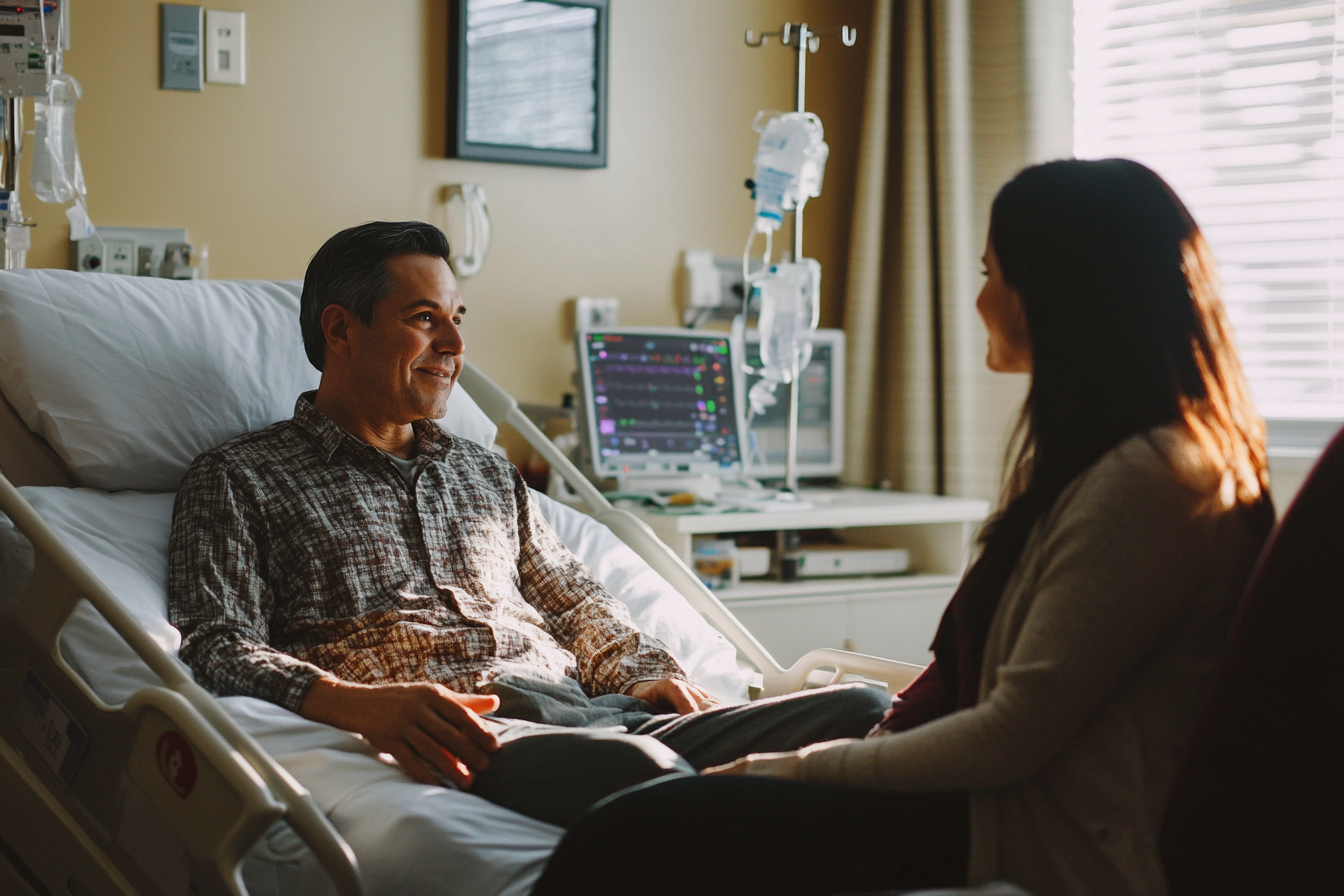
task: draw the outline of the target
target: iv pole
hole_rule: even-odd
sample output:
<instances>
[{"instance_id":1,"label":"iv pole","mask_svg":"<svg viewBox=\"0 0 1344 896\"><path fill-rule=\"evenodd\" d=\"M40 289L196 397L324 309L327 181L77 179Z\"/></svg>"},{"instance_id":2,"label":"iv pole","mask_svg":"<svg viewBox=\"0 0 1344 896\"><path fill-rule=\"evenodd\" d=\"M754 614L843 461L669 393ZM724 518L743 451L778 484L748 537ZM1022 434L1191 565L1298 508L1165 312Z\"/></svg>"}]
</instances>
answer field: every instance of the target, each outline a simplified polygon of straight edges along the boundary
<instances>
[{"instance_id":1,"label":"iv pole","mask_svg":"<svg viewBox=\"0 0 1344 896\"><path fill-rule=\"evenodd\" d=\"M807 54L818 52L821 35L839 33L843 46L850 47L855 44L857 33L853 27L845 26L812 29L806 24L784 23L779 32L763 32L757 37L752 30L747 30L744 39L747 46L754 48L764 46L769 38L776 37L783 46L793 48L796 53L795 88L797 113L805 112ZM800 383L799 355L796 349L793 356L786 435L786 454L784 492L794 495L798 493L797 476L797 437L799 422ZM803 215L807 197L803 196L793 211L793 259L796 263L802 259Z\"/></svg>"},{"instance_id":2,"label":"iv pole","mask_svg":"<svg viewBox=\"0 0 1344 896\"><path fill-rule=\"evenodd\" d=\"M2 233L4 245L3 269L21 269L25 267L27 250L29 246L28 229L35 223L22 216L19 197L19 163L23 147L24 125L23 121L24 101L22 96L4 97L3 126L3 162L0 166L0 192L5 196L3 209L0 213L5 219Z\"/></svg>"},{"instance_id":3,"label":"iv pole","mask_svg":"<svg viewBox=\"0 0 1344 896\"><path fill-rule=\"evenodd\" d=\"M33 5L6 7L6 33L10 38L26 36L27 53L16 69L8 63L0 75L0 100L3 104L3 160L0 164L0 238L5 246L0 261L5 269L23 269L31 240L30 231L35 222L23 217L20 205L20 160L22 155L24 131L24 98L28 96L40 97L48 94L53 56L58 58L65 27L55 22L48 23L48 18L54 15L63 23L68 12L63 0L39 0ZM5 43L5 54L24 46L24 41Z\"/></svg>"}]
</instances>

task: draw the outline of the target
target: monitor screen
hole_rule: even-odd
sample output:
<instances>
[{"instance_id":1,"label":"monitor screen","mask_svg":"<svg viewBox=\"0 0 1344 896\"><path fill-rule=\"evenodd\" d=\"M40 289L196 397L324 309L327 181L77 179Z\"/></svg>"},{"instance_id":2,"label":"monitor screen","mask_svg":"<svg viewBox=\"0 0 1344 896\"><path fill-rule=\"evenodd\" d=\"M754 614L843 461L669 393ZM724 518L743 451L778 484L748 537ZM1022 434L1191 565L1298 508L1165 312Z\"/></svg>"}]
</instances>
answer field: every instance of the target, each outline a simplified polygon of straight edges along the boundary
<instances>
[{"instance_id":1,"label":"monitor screen","mask_svg":"<svg viewBox=\"0 0 1344 896\"><path fill-rule=\"evenodd\" d=\"M844 358L845 338L842 330L818 330L813 333L812 358L801 374L797 460L797 474L802 477L836 477L843 472ZM759 416L751 416L744 430L744 443L750 447L746 474L754 478L772 479L784 477L789 394L787 387L781 386L776 389L776 403ZM759 367L759 339L755 331L747 331L744 355L748 366ZM743 378L743 403L745 416L747 392L760 378L747 373Z\"/></svg>"},{"instance_id":2,"label":"monitor screen","mask_svg":"<svg viewBox=\"0 0 1344 896\"><path fill-rule=\"evenodd\" d=\"M740 469L738 408L734 388L735 359L728 333L687 330L622 328L578 333L577 339L588 443L595 472L601 477L619 476L738 475Z\"/></svg>"}]
</instances>

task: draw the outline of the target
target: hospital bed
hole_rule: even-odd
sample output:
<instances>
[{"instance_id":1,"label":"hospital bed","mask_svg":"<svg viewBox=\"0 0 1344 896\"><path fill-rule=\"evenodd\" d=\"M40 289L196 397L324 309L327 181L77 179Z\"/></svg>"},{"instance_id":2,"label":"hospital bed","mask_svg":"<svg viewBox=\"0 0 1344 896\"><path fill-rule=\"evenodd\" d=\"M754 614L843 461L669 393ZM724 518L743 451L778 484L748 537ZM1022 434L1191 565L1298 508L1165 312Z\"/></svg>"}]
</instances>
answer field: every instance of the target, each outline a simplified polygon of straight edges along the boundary
<instances>
[{"instance_id":1,"label":"hospital bed","mask_svg":"<svg viewBox=\"0 0 1344 896\"><path fill-rule=\"evenodd\" d=\"M194 456L238 433L290 417L297 393L316 386L317 376L303 357L297 322L299 284L258 281L183 282L59 271L0 272L0 658L0 892L50 896L365 893L526 894L562 832L465 793L416 785L349 733L312 723L267 702L207 694L175 656L180 637L166 620L164 578L173 491ZM668 645L695 678L725 700L738 701L856 677L883 683L893 693L917 675L920 667L831 649L813 651L785 670L636 515L612 506L478 366L467 365L440 426L488 446L502 422L514 426L583 500L590 516L536 494L534 498L561 538L628 607L639 626Z\"/></svg>"}]
</instances>

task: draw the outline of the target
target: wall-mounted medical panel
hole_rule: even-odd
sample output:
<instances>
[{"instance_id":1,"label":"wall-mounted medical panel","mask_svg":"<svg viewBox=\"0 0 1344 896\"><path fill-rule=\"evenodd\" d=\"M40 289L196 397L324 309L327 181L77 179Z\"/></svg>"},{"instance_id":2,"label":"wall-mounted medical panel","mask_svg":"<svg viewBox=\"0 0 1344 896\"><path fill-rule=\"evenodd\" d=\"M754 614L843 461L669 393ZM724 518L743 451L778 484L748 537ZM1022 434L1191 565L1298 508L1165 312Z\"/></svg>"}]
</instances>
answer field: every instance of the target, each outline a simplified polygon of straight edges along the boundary
<instances>
[{"instance_id":1,"label":"wall-mounted medical panel","mask_svg":"<svg viewBox=\"0 0 1344 896\"><path fill-rule=\"evenodd\" d=\"M160 7L161 15L161 89L197 91L202 90L202 6L161 3Z\"/></svg>"}]
</instances>

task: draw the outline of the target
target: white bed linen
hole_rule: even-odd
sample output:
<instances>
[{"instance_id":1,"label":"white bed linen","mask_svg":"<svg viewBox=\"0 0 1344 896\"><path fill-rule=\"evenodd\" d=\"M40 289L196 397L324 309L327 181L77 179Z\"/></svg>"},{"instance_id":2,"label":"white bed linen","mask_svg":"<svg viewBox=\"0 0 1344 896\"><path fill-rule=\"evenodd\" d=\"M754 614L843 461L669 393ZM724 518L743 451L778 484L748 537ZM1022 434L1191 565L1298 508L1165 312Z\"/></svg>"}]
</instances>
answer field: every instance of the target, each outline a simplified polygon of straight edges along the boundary
<instances>
[{"instance_id":1,"label":"white bed linen","mask_svg":"<svg viewBox=\"0 0 1344 896\"><path fill-rule=\"evenodd\" d=\"M84 485L110 490L174 491L195 456L235 436L291 417L297 395L317 387L320 376L304 355L298 319L301 281L184 281L55 270L0 271L0 388L32 431L42 434ZM497 429L463 390L454 390L443 425L450 431L489 446Z\"/></svg>"},{"instance_id":2,"label":"white bed linen","mask_svg":"<svg viewBox=\"0 0 1344 896\"><path fill-rule=\"evenodd\" d=\"M319 378L302 352L297 321L300 284L253 281L182 282L58 271L0 271L0 388L32 430L41 433L84 483L115 491L22 489L26 498L164 649L175 656L181 637L166 620L164 579L172 496L121 490L170 491L197 455L237 434L289 418L298 392L315 387ZM225 698L225 709L305 785L357 852L371 893L525 894L561 832L463 793L413 784L351 736L250 698ZM736 666L735 650L605 526L537 494L537 504L569 545L615 595L626 600L637 625L669 646L692 676L724 699L743 701L747 678ZM155 678L86 603L62 633L62 651L108 703L117 704ZM253 850L245 871L255 894L325 892L325 879L282 825ZM0 604L17 596L32 556L0 515ZM489 446L496 428L460 388L451 396L444 429Z\"/></svg>"},{"instance_id":3,"label":"white bed linen","mask_svg":"<svg viewBox=\"0 0 1344 896\"><path fill-rule=\"evenodd\" d=\"M460 792L414 785L350 734L303 719L275 705L250 698L223 698L224 708L304 785L356 851L372 893L525 894L539 873L562 831ZM163 649L175 656L181 637L166 619L166 558L173 494L25 487L19 491ZM636 624L668 645L691 675L727 700L741 703L747 686L731 645L608 529L587 516L534 492L534 500L565 542L611 592L626 601ZM104 700L116 706L141 687L160 683L90 606L83 602L61 637L62 652ZM327 881L305 849L282 824L257 846L244 867L254 895L326 893ZM27 544L0 515L0 600L17 597L32 562Z\"/></svg>"},{"instance_id":4,"label":"white bed linen","mask_svg":"<svg viewBox=\"0 0 1344 896\"><path fill-rule=\"evenodd\" d=\"M274 704L247 697L221 698L222 707L305 787L357 854L369 896L398 896L409 893L451 896L523 896L528 893L563 831L462 792L414 784L352 734L304 719ZM63 540L169 654L176 655L181 635L166 621L166 550L173 495L26 487L19 490ZM141 687L162 684L87 602L82 602L61 636L62 654L103 700L117 706ZM326 896L334 891L312 855L285 824L277 824L249 854L242 868L251 896ZM0 602L19 596L32 564L31 550L5 517L0 514Z\"/></svg>"}]
</instances>

